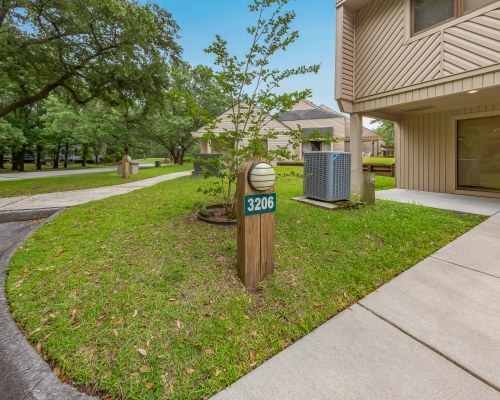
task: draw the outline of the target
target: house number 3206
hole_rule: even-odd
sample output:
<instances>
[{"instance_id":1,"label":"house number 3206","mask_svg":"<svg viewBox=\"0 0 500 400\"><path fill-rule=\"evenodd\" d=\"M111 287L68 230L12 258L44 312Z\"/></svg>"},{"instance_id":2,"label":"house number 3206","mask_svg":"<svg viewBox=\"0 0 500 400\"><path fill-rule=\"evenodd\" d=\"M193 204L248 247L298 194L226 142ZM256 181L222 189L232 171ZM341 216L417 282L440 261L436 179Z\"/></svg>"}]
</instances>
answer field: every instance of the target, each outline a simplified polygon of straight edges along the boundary
<instances>
[{"instance_id":1,"label":"house number 3206","mask_svg":"<svg viewBox=\"0 0 500 400\"><path fill-rule=\"evenodd\" d=\"M250 195L245 196L245 215L249 215L263 213L274 212L276 209L276 193L268 193L270 194Z\"/></svg>"}]
</instances>

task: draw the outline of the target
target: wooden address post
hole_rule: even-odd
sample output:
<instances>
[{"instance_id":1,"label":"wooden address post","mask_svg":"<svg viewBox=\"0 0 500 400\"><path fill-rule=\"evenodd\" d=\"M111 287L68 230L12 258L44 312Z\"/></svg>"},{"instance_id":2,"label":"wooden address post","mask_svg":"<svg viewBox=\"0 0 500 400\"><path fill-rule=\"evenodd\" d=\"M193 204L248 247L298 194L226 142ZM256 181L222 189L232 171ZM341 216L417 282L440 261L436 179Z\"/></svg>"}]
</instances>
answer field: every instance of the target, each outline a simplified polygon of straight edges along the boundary
<instances>
[{"instance_id":1,"label":"wooden address post","mask_svg":"<svg viewBox=\"0 0 500 400\"><path fill-rule=\"evenodd\" d=\"M245 162L239 167L237 179L237 211L238 227L237 231L238 273L247 289L254 289L257 283L272 273L274 269L274 212L276 208L276 195L274 191L275 172L266 160L256 158Z\"/></svg>"}]
</instances>

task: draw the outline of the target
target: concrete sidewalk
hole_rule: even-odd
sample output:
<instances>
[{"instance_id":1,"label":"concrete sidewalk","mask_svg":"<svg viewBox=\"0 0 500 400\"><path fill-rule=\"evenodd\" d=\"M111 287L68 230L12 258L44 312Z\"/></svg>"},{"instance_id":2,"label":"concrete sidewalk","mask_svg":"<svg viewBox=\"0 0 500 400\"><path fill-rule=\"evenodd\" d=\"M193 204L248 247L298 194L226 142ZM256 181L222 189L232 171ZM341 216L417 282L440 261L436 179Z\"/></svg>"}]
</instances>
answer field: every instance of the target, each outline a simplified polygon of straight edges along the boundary
<instances>
[{"instance_id":1,"label":"concrete sidewalk","mask_svg":"<svg viewBox=\"0 0 500 400\"><path fill-rule=\"evenodd\" d=\"M253 400L410 399L420 400L453 399L500 399L500 214L497 214L340 314L212 398L214 400Z\"/></svg>"},{"instance_id":2,"label":"concrete sidewalk","mask_svg":"<svg viewBox=\"0 0 500 400\"><path fill-rule=\"evenodd\" d=\"M491 216L500 212L500 199L441 193L419 191L403 189L392 189L388 190L376 191L376 198L382 200L389 200L404 203L421 205L429 207L480 215Z\"/></svg>"},{"instance_id":3,"label":"concrete sidewalk","mask_svg":"<svg viewBox=\"0 0 500 400\"><path fill-rule=\"evenodd\" d=\"M0 212L5 211L30 210L56 208L64 208L86 203L90 201L102 199L113 196L127 193L154 185L158 183L182 177L191 175L191 171L180 172L168 174L142 180L119 185L97 188L73 191L49 193L30 196L25 196L4 198L0 198Z\"/></svg>"},{"instance_id":4,"label":"concrete sidewalk","mask_svg":"<svg viewBox=\"0 0 500 400\"><path fill-rule=\"evenodd\" d=\"M28 179L44 178L49 177L66 176L96 173L109 172L116 171L118 167L114 166L113 167L95 168L82 169L66 170L62 169L60 170L42 171L24 172L10 173L6 173L0 174L0 181L10 181ZM154 164L146 163L140 163L139 166L140 169L154 167Z\"/></svg>"}]
</instances>

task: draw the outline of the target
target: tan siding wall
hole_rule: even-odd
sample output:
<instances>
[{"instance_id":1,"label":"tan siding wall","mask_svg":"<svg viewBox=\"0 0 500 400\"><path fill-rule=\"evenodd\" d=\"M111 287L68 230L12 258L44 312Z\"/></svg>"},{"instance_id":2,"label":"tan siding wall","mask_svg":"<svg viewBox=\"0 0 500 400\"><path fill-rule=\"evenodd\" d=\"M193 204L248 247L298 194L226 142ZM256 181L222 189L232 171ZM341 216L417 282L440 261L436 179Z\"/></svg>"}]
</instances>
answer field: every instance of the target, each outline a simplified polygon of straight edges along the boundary
<instances>
[{"instance_id":1,"label":"tan siding wall","mask_svg":"<svg viewBox=\"0 0 500 400\"><path fill-rule=\"evenodd\" d=\"M354 98L360 99L422 84L445 78L449 81L455 75L500 65L500 4L496 8L462 22L435 32L407 40L405 35L406 7L406 0L381 0L376 1L357 11L355 18L355 39ZM350 78L345 78L342 73L341 87L350 83ZM350 65L342 59L342 71ZM412 101L414 99L398 99L398 103ZM439 94L428 93L425 95L432 97ZM343 30L350 29L349 24ZM423 94L420 98L426 98Z\"/></svg>"},{"instance_id":2,"label":"tan siding wall","mask_svg":"<svg viewBox=\"0 0 500 400\"><path fill-rule=\"evenodd\" d=\"M336 43L337 47L336 54L337 61L336 78L336 97L351 100L353 99L354 89L354 65L355 61L354 50L355 37L354 30L354 12L341 6L337 11L337 39Z\"/></svg>"},{"instance_id":3,"label":"tan siding wall","mask_svg":"<svg viewBox=\"0 0 500 400\"><path fill-rule=\"evenodd\" d=\"M496 64L500 64L500 9L498 9L472 19L444 31L443 40L443 76L453 75Z\"/></svg>"},{"instance_id":4,"label":"tan siding wall","mask_svg":"<svg viewBox=\"0 0 500 400\"><path fill-rule=\"evenodd\" d=\"M400 123L396 133L397 185L400 188L416 190L453 193L456 188L456 130L452 122L455 116L471 115L471 119L476 114L493 111L500 111L500 103L480 106L437 113L428 114L404 118Z\"/></svg>"}]
</instances>

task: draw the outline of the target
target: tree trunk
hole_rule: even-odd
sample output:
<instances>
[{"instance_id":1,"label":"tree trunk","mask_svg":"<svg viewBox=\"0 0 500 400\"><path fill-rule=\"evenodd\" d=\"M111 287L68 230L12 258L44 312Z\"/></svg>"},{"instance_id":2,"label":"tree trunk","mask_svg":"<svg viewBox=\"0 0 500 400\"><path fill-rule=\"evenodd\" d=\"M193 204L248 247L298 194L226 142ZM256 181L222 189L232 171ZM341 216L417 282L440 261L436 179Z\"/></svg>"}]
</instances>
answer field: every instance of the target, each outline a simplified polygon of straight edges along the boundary
<instances>
[{"instance_id":1,"label":"tree trunk","mask_svg":"<svg viewBox=\"0 0 500 400\"><path fill-rule=\"evenodd\" d=\"M174 151L171 151L171 154L173 159L173 163L176 165L178 161L178 153Z\"/></svg>"},{"instance_id":2,"label":"tree trunk","mask_svg":"<svg viewBox=\"0 0 500 400\"><path fill-rule=\"evenodd\" d=\"M53 162L53 169L58 169L59 167L59 160L60 156L61 146L58 146L55 151Z\"/></svg>"},{"instance_id":3,"label":"tree trunk","mask_svg":"<svg viewBox=\"0 0 500 400\"><path fill-rule=\"evenodd\" d=\"M69 143L66 143L65 146L65 151L64 168L67 169L68 167L68 159L69 147Z\"/></svg>"},{"instance_id":4,"label":"tree trunk","mask_svg":"<svg viewBox=\"0 0 500 400\"><path fill-rule=\"evenodd\" d=\"M96 150L94 153L95 160L94 162L96 165L99 164L99 154Z\"/></svg>"},{"instance_id":5,"label":"tree trunk","mask_svg":"<svg viewBox=\"0 0 500 400\"><path fill-rule=\"evenodd\" d=\"M87 154L89 150L89 146L85 144L85 145L82 146L82 167L86 167L87 159Z\"/></svg>"},{"instance_id":6,"label":"tree trunk","mask_svg":"<svg viewBox=\"0 0 500 400\"><path fill-rule=\"evenodd\" d=\"M36 169L38 170L42 170L42 147L39 145L37 145L36 148Z\"/></svg>"},{"instance_id":7,"label":"tree trunk","mask_svg":"<svg viewBox=\"0 0 500 400\"><path fill-rule=\"evenodd\" d=\"M184 164L184 160L185 148L182 146L180 146L178 153L178 165L182 165Z\"/></svg>"},{"instance_id":8,"label":"tree trunk","mask_svg":"<svg viewBox=\"0 0 500 400\"><path fill-rule=\"evenodd\" d=\"M0 147L0 169L4 169L5 168L4 165L4 148L2 147Z\"/></svg>"},{"instance_id":9,"label":"tree trunk","mask_svg":"<svg viewBox=\"0 0 500 400\"><path fill-rule=\"evenodd\" d=\"M11 153L11 169L12 171L16 171L18 169L18 165L17 152L16 152L12 150Z\"/></svg>"},{"instance_id":10,"label":"tree trunk","mask_svg":"<svg viewBox=\"0 0 500 400\"><path fill-rule=\"evenodd\" d=\"M25 171L24 166L24 160L25 152L25 148L23 147L17 154L17 170L23 172Z\"/></svg>"}]
</instances>

